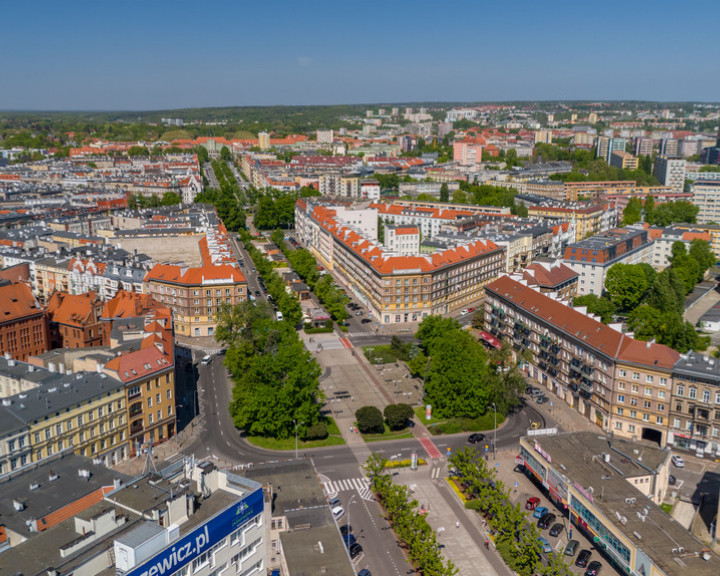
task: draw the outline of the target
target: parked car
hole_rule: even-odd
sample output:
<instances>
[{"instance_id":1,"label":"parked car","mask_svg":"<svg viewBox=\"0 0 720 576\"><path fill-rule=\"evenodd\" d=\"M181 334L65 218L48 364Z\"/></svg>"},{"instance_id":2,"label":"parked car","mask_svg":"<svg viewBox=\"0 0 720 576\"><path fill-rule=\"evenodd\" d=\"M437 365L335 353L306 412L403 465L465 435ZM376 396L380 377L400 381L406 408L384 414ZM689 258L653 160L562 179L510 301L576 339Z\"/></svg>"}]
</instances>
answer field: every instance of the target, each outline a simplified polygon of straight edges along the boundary
<instances>
[{"instance_id":1,"label":"parked car","mask_svg":"<svg viewBox=\"0 0 720 576\"><path fill-rule=\"evenodd\" d=\"M210 355L206 355L202 358L201 363L201 364L205 366L209 364L210 364L211 360L212 359Z\"/></svg>"},{"instance_id":2,"label":"parked car","mask_svg":"<svg viewBox=\"0 0 720 576\"><path fill-rule=\"evenodd\" d=\"M464 316L470 313L470 310L468 309L463 309L461 312L461 316Z\"/></svg>"},{"instance_id":3,"label":"parked car","mask_svg":"<svg viewBox=\"0 0 720 576\"><path fill-rule=\"evenodd\" d=\"M356 537L351 533L349 533L343 536L343 540L346 546L349 547L356 543Z\"/></svg>"},{"instance_id":4,"label":"parked car","mask_svg":"<svg viewBox=\"0 0 720 576\"><path fill-rule=\"evenodd\" d=\"M365 313L361 310L357 310L355 313L356 316L360 316L364 314Z\"/></svg>"},{"instance_id":5,"label":"parked car","mask_svg":"<svg viewBox=\"0 0 720 576\"><path fill-rule=\"evenodd\" d=\"M584 549L579 553L574 565L580 567L586 567L591 556L591 550Z\"/></svg>"},{"instance_id":6,"label":"parked car","mask_svg":"<svg viewBox=\"0 0 720 576\"><path fill-rule=\"evenodd\" d=\"M560 523L554 523L550 529L549 534L549 535L553 537L556 537L562 533L563 529L564 529L562 524Z\"/></svg>"},{"instance_id":7,"label":"parked car","mask_svg":"<svg viewBox=\"0 0 720 576\"><path fill-rule=\"evenodd\" d=\"M525 392L526 394L533 395L540 392L540 389L536 387L532 386L527 386Z\"/></svg>"},{"instance_id":8,"label":"parked car","mask_svg":"<svg viewBox=\"0 0 720 576\"><path fill-rule=\"evenodd\" d=\"M532 498L528 498L525 504L525 509L528 510L535 510L538 506L540 503L540 498L536 497L530 497Z\"/></svg>"},{"instance_id":9,"label":"parked car","mask_svg":"<svg viewBox=\"0 0 720 576\"><path fill-rule=\"evenodd\" d=\"M363 318L361 321L362 324L364 324L372 322L372 320L368 318Z\"/></svg>"},{"instance_id":10,"label":"parked car","mask_svg":"<svg viewBox=\"0 0 720 576\"><path fill-rule=\"evenodd\" d=\"M371 576L371 572L367 569L361 569L357 574L357 576Z\"/></svg>"},{"instance_id":11,"label":"parked car","mask_svg":"<svg viewBox=\"0 0 720 576\"><path fill-rule=\"evenodd\" d=\"M341 534L343 537L347 535L348 534L352 533L352 528L350 525L344 524L340 526L340 530Z\"/></svg>"},{"instance_id":12,"label":"parked car","mask_svg":"<svg viewBox=\"0 0 720 576\"><path fill-rule=\"evenodd\" d=\"M677 455L673 455L675 456L672 456L671 461L674 466L678 468L684 468L685 465L682 457Z\"/></svg>"},{"instance_id":13,"label":"parked car","mask_svg":"<svg viewBox=\"0 0 720 576\"><path fill-rule=\"evenodd\" d=\"M329 505L331 509L341 505L341 502L339 498L338 497L334 497L329 500Z\"/></svg>"},{"instance_id":14,"label":"parked car","mask_svg":"<svg viewBox=\"0 0 720 576\"><path fill-rule=\"evenodd\" d=\"M579 546L579 541L575 540L570 540L566 546L564 552L565 555L570 556L574 556Z\"/></svg>"},{"instance_id":15,"label":"parked car","mask_svg":"<svg viewBox=\"0 0 720 576\"><path fill-rule=\"evenodd\" d=\"M673 475L669 475L668 478L668 483L673 486L676 485L677 481L676 477Z\"/></svg>"},{"instance_id":16,"label":"parked car","mask_svg":"<svg viewBox=\"0 0 720 576\"><path fill-rule=\"evenodd\" d=\"M548 508L544 506L540 506L536 508L535 509L533 515L534 518L541 518L544 514L548 512Z\"/></svg>"},{"instance_id":17,"label":"parked car","mask_svg":"<svg viewBox=\"0 0 720 576\"><path fill-rule=\"evenodd\" d=\"M537 396L535 399L536 403L541 404L548 402L548 397L544 395L540 395L542 396Z\"/></svg>"},{"instance_id":18,"label":"parked car","mask_svg":"<svg viewBox=\"0 0 720 576\"><path fill-rule=\"evenodd\" d=\"M544 530L548 528L551 524L555 522L556 518L555 514L547 512L539 519L537 523L538 527Z\"/></svg>"},{"instance_id":19,"label":"parked car","mask_svg":"<svg viewBox=\"0 0 720 576\"><path fill-rule=\"evenodd\" d=\"M584 576L599 576L602 566L601 562L596 561L592 561L588 566L585 572L584 571Z\"/></svg>"},{"instance_id":20,"label":"parked car","mask_svg":"<svg viewBox=\"0 0 720 576\"><path fill-rule=\"evenodd\" d=\"M474 444L479 443L485 440L485 435L480 433L474 433L469 436L468 441L470 443Z\"/></svg>"},{"instance_id":21,"label":"parked car","mask_svg":"<svg viewBox=\"0 0 720 576\"><path fill-rule=\"evenodd\" d=\"M337 506L331 509L333 516L336 520L340 518L344 515L344 510L342 506Z\"/></svg>"},{"instance_id":22,"label":"parked car","mask_svg":"<svg viewBox=\"0 0 720 576\"><path fill-rule=\"evenodd\" d=\"M538 540L541 546L543 552L548 553L552 552L552 548L548 540L543 537L539 537Z\"/></svg>"},{"instance_id":23,"label":"parked car","mask_svg":"<svg viewBox=\"0 0 720 576\"><path fill-rule=\"evenodd\" d=\"M362 553L363 549L361 545L357 542L349 546L349 551L351 559L355 558Z\"/></svg>"}]
</instances>

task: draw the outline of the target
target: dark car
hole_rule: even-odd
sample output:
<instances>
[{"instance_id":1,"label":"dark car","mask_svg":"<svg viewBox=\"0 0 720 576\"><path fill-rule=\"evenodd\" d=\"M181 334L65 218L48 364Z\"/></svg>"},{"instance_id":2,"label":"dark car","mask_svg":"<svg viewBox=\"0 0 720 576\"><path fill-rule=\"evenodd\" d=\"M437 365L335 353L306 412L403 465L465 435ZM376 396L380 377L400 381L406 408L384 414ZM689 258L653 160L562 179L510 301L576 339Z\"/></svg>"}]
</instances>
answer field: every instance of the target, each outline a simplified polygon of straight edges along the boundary
<instances>
[{"instance_id":1,"label":"dark car","mask_svg":"<svg viewBox=\"0 0 720 576\"><path fill-rule=\"evenodd\" d=\"M353 544L349 546L349 553L352 560L362 553L363 549L361 545L358 543L353 543Z\"/></svg>"},{"instance_id":2,"label":"dark car","mask_svg":"<svg viewBox=\"0 0 720 576\"><path fill-rule=\"evenodd\" d=\"M541 396L536 397L536 401L538 404L542 404L548 402L548 397L543 395Z\"/></svg>"},{"instance_id":3,"label":"dark car","mask_svg":"<svg viewBox=\"0 0 720 576\"><path fill-rule=\"evenodd\" d=\"M364 324L372 322L372 320L368 318L363 318L361 321L362 324Z\"/></svg>"},{"instance_id":4,"label":"dark car","mask_svg":"<svg viewBox=\"0 0 720 576\"><path fill-rule=\"evenodd\" d=\"M580 567L586 567L591 556L591 550L584 549L579 553L574 565Z\"/></svg>"},{"instance_id":5,"label":"dark car","mask_svg":"<svg viewBox=\"0 0 720 576\"><path fill-rule=\"evenodd\" d=\"M584 576L599 576L602 566L601 562L596 561L592 561L588 566L585 572L584 571Z\"/></svg>"},{"instance_id":6,"label":"dark car","mask_svg":"<svg viewBox=\"0 0 720 576\"><path fill-rule=\"evenodd\" d=\"M352 527L346 524L344 524L339 527L341 533L344 538L347 534L352 533Z\"/></svg>"},{"instance_id":7,"label":"dark car","mask_svg":"<svg viewBox=\"0 0 720 576\"><path fill-rule=\"evenodd\" d=\"M352 533L348 533L348 534L343 536L343 540L346 546L350 547L356 543L356 538Z\"/></svg>"},{"instance_id":8,"label":"dark car","mask_svg":"<svg viewBox=\"0 0 720 576\"><path fill-rule=\"evenodd\" d=\"M560 523L556 523L550 528L549 535L555 537L561 534L563 530L563 525Z\"/></svg>"},{"instance_id":9,"label":"dark car","mask_svg":"<svg viewBox=\"0 0 720 576\"><path fill-rule=\"evenodd\" d=\"M485 440L485 435L480 433L474 433L469 436L468 441L470 443L474 444L479 443Z\"/></svg>"},{"instance_id":10,"label":"dark car","mask_svg":"<svg viewBox=\"0 0 720 576\"><path fill-rule=\"evenodd\" d=\"M547 512L539 519L537 524L539 528L543 529L547 529L556 519L556 515L552 513Z\"/></svg>"},{"instance_id":11,"label":"dark car","mask_svg":"<svg viewBox=\"0 0 720 576\"><path fill-rule=\"evenodd\" d=\"M357 574L357 576L371 576L371 572L367 569L361 569Z\"/></svg>"},{"instance_id":12,"label":"dark car","mask_svg":"<svg viewBox=\"0 0 720 576\"><path fill-rule=\"evenodd\" d=\"M261 291L257 290L255 291L255 295L259 297L260 296L260 292Z\"/></svg>"},{"instance_id":13,"label":"dark car","mask_svg":"<svg viewBox=\"0 0 720 576\"><path fill-rule=\"evenodd\" d=\"M668 484L671 485L676 485L677 481L676 477L673 475L669 475L668 478Z\"/></svg>"}]
</instances>

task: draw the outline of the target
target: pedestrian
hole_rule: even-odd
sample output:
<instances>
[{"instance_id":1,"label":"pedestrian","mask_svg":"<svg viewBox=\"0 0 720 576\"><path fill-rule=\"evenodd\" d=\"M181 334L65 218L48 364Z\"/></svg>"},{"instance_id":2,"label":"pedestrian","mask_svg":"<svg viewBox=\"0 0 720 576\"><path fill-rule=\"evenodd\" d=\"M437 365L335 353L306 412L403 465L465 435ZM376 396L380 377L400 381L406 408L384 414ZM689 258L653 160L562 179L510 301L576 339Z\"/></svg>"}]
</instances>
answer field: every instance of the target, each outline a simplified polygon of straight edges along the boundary
<instances>
[{"instance_id":1,"label":"pedestrian","mask_svg":"<svg viewBox=\"0 0 720 576\"><path fill-rule=\"evenodd\" d=\"M485 548L488 549L489 549L489 539L486 538L485 543Z\"/></svg>"},{"instance_id":2,"label":"pedestrian","mask_svg":"<svg viewBox=\"0 0 720 576\"><path fill-rule=\"evenodd\" d=\"M460 523L458 520L456 523L456 528L459 529L460 527Z\"/></svg>"}]
</instances>

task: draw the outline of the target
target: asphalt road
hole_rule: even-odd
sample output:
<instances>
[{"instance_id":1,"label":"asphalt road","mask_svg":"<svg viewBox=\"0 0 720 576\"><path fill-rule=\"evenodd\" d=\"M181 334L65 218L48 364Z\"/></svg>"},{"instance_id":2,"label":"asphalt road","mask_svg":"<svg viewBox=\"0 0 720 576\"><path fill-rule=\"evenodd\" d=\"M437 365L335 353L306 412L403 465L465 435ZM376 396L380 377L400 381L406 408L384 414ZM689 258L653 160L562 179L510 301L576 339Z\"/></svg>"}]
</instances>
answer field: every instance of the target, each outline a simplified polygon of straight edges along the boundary
<instances>
[{"instance_id":1,"label":"asphalt road","mask_svg":"<svg viewBox=\"0 0 720 576\"><path fill-rule=\"evenodd\" d=\"M216 176L212 168L212 166L209 162L203 165L203 169L205 174L208 179L211 188L220 189L220 186Z\"/></svg>"}]
</instances>

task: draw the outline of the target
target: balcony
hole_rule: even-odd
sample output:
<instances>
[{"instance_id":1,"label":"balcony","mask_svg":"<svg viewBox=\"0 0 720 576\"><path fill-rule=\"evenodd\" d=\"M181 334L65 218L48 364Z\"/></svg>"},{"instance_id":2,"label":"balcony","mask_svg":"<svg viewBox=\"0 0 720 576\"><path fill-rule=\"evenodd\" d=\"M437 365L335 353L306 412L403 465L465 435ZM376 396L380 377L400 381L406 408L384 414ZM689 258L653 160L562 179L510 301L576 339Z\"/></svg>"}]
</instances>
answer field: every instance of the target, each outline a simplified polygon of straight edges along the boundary
<instances>
[{"instance_id":1,"label":"balcony","mask_svg":"<svg viewBox=\"0 0 720 576\"><path fill-rule=\"evenodd\" d=\"M592 375L594 372L594 367L584 364L581 368L582 373L589 375Z\"/></svg>"},{"instance_id":2,"label":"balcony","mask_svg":"<svg viewBox=\"0 0 720 576\"><path fill-rule=\"evenodd\" d=\"M130 426L130 435L134 435L139 433L143 431L144 427L142 419L134 421L133 421Z\"/></svg>"},{"instance_id":3,"label":"balcony","mask_svg":"<svg viewBox=\"0 0 720 576\"><path fill-rule=\"evenodd\" d=\"M143 413L143 404L144 403L141 402L134 404L129 408L129 414L130 418L140 415Z\"/></svg>"},{"instance_id":4,"label":"balcony","mask_svg":"<svg viewBox=\"0 0 720 576\"><path fill-rule=\"evenodd\" d=\"M580 360L576 358L572 358L570 361L570 365L574 367L579 368L581 365L582 364Z\"/></svg>"},{"instance_id":5,"label":"balcony","mask_svg":"<svg viewBox=\"0 0 720 576\"><path fill-rule=\"evenodd\" d=\"M561 351L561 347L555 344L552 344L550 347L550 352L555 355L556 355Z\"/></svg>"}]
</instances>

